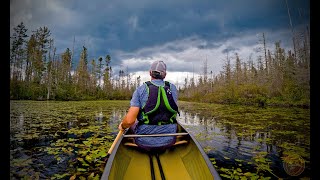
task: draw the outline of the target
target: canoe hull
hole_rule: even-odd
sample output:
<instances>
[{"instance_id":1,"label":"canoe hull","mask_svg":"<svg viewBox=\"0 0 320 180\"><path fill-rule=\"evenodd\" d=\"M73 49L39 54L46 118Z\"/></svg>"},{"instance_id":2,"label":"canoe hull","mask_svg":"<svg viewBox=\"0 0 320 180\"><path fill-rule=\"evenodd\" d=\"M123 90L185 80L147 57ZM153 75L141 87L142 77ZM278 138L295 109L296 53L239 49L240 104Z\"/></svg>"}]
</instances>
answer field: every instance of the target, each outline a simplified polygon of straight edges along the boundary
<instances>
[{"instance_id":1,"label":"canoe hull","mask_svg":"<svg viewBox=\"0 0 320 180\"><path fill-rule=\"evenodd\" d=\"M155 179L161 179L160 167L161 167L162 168L165 179L182 179L186 180L190 179L220 179L220 178L209 159L199 144L191 134L177 138L178 140L187 141L187 143L176 145L159 154L160 166L159 165L155 155L151 155L151 162L150 159L150 153L143 152L136 147L125 145L128 138L122 136L116 145L114 150L110 156L106 165L105 170L102 176L102 179L118 180L119 179L135 179L144 180L142 179L150 180L152 176L151 167L153 165ZM186 130L179 124L179 132L186 132Z\"/></svg>"}]
</instances>

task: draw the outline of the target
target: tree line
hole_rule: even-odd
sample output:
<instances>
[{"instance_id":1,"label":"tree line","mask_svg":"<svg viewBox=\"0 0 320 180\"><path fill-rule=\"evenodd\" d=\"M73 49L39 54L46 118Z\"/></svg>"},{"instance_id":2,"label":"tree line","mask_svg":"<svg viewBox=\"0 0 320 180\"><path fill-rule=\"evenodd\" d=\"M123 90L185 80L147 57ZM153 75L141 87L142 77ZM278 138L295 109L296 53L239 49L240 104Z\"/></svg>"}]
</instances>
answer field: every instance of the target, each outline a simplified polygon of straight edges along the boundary
<instances>
[{"instance_id":1,"label":"tree line","mask_svg":"<svg viewBox=\"0 0 320 180\"><path fill-rule=\"evenodd\" d=\"M47 100L85 100L108 99L130 99L135 88L140 85L140 76L133 80L128 71L120 70L117 74L113 72L111 65L111 58L109 54L89 61L87 48L83 45L77 65L74 65L74 52L68 48L61 54L57 56L50 30L44 26L32 32L30 38L22 21L14 30L10 43L10 99ZM223 68L219 74L208 73L208 64L206 59L203 63L203 70L199 77L186 78L183 86L179 87L179 99L190 101L222 103L231 103L252 104L257 103L262 106L266 104L298 105L309 106L310 96L310 48L309 33L308 29L293 37L293 51L282 48L280 41L274 43L274 49L270 50L266 46L266 38L263 32L260 41L260 51L257 61L251 58L244 60L236 53L232 55L226 54ZM235 63L231 64L232 57Z\"/></svg>"},{"instance_id":2,"label":"tree line","mask_svg":"<svg viewBox=\"0 0 320 180\"><path fill-rule=\"evenodd\" d=\"M30 37L26 34L28 30L22 22L13 29L13 32L10 42L10 99L45 100L84 100L107 99L129 99L133 91L140 83L140 76L132 81L129 73L121 69L118 76L113 77L113 73L111 65L111 57L108 53L105 57L100 56L98 59L88 59L88 52L87 47L83 46L80 54L80 58L75 66L73 58L74 52L68 48L60 55L56 55L56 49L54 46L54 41L51 37L51 31L45 26L33 31Z\"/></svg>"},{"instance_id":3,"label":"tree line","mask_svg":"<svg viewBox=\"0 0 320 180\"><path fill-rule=\"evenodd\" d=\"M195 77L185 78L185 82L183 87L179 88L180 95L180 99L184 100L204 102L248 104L257 104L262 107L267 104L272 105L279 105L290 106L294 105L308 107L310 103L310 44L308 29L293 37L294 50L285 51L281 46L280 41L275 42L273 50L267 49L265 34L262 32L259 55L255 62L251 57L246 61L240 58L238 52L231 56L227 53L223 69L218 75L208 74L208 70L207 59L203 64L203 71L195 83ZM231 64L231 58L234 58L235 63Z\"/></svg>"}]
</instances>

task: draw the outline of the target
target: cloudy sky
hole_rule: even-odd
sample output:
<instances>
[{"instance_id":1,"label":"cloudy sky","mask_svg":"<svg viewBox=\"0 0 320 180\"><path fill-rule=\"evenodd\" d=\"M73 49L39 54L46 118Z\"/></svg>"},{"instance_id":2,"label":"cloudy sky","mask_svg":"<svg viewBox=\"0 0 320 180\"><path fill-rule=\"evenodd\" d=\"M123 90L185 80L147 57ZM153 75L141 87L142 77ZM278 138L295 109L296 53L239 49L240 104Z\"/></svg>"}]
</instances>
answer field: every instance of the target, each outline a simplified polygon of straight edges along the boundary
<instances>
[{"instance_id":1,"label":"cloudy sky","mask_svg":"<svg viewBox=\"0 0 320 180\"><path fill-rule=\"evenodd\" d=\"M67 48L74 49L74 64L77 64L83 46L87 47L89 60L105 57L108 53L111 57L111 65L115 74L121 69L129 72L133 77L141 76L143 81L149 79L148 70L152 61L157 60L164 60L167 65L167 75L166 80L182 85L185 77L199 76L203 71L203 64L207 60L208 71L215 75L221 71L227 55L233 60L236 52L243 61L254 60L262 53L257 50L261 47L260 41L263 33L265 34L267 48L273 51L275 41L281 41L281 46L287 49L292 49L291 31L287 5L288 5L291 18L291 23L294 28L294 32L307 27L310 17L310 2L305 0L286 0L270 0L131 0L93 0L89 1L79 0L10 0L10 31L20 23L24 23L30 35L32 31L44 26L49 28L58 54L64 52Z\"/></svg>"}]
</instances>

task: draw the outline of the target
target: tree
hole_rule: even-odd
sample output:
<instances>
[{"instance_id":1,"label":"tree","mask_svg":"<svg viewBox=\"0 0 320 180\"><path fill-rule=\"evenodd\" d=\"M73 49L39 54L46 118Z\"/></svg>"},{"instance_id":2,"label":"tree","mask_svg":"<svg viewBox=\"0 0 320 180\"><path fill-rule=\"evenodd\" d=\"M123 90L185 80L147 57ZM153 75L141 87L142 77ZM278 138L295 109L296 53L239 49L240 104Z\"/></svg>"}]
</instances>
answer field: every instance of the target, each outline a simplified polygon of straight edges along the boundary
<instances>
[{"instance_id":1,"label":"tree","mask_svg":"<svg viewBox=\"0 0 320 180\"><path fill-rule=\"evenodd\" d=\"M52 63L54 58L51 57L51 51L53 47L53 39L50 39L49 42L50 45L49 50L49 61L48 61L46 69L47 69L46 76L46 81L45 79L47 86L47 100L51 99L50 98L50 95L52 87L52 82L53 80L52 73L53 75L52 71L53 67L52 69ZM55 53L53 56L54 57Z\"/></svg>"},{"instance_id":2,"label":"tree","mask_svg":"<svg viewBox=\"0 0 320 180\"><path fill-rule=\"evenodd\" d=\"M203 64L203 82L206 83L208 78L207 77L208 65L207 60L206 58Z\"/></svg>"},{"instance_id":3,"label":"tree","mask_svg":"<svg viewBox=\"0 0 320 180\"><path fill-rule=\"evenodd\" d=\"M103 63L102 62L103 58L101 57L100 56L98 60L99 62L98 69L98 73L99 87L101 87L101 81L102 73Z\"/></svg>"},{"instance_id":4,"label":"tree","mask_svg":"<svg viewBox=\"0 0 320 180\"><path fill-rule=\"evenodd\" d=\"M225 63L224 67L223 65L224 73L225 81L228 85L231 81L231 67L230 60L228 54L228 52L226 58Z\"/></svg>"},{"instance_id":5,"label":"tree","mask_svg":"<svg viewBox=\"0 0 320 180\"><path fill-rule=\"evenodd\" d=\"M84 45L81 53L79 63L77 67L75 79L76 79L76 84L79 89L80 94L81 93L83 93L87 92L89 85L89 75L88 70L87 49Z\"/></svg>"},{"instance_id":6,"label":"tree","mask_svg":"<svg viewBox=\"0 0 320 180\"><path fill-rule=\"evenodd\" d=\"M90 80L90 90L93 94L93 96L96 88L97 82L97 78L96 74L97 70L97 66L95 60L96 59L92 59L91 61L91 65Z\"/></svg>"},{"instance_id":7,"label":"tree","mask_svg":"<svg viewBox=\"0 0 320 180\"><path fill-rule=\"evenodd\" d=\"M12 37L10 37L11 39L10 60L11 78L15 80L22 80L22 76L23 68L24 61L27 61L26 55L26 48L25 50L26 42L26 38L28 37L27 32L27 30L23 22L16 26L18 27L14 27L14 31ZM28 68L29 63L27 62L27 67L25 68Z\"/></svg>"},{"instance_id":8,"label":"tree","mask_svg":"<svg viewBox=\"0 0 320 180\"><path fill-rule=\"evenodd\" d=\"M46 59L47 59L46 55L48 48L50 38L49 40L49 38L51 34L50 30L47 27L43 26L45 27L41 27L35 31L34 30L34 34L33 34L36 41L35 48L33 52L35 53L33 65L35 77L35 82L38 84L40 84L43 79L43 75L46 68L45 67Z\"/></svg>"},{"instance_id":9,"label":"tree","mask_svg":"<svg viewBox=\"0 0 320 180\"><path fill-rule=\"evenodd\" d=\"M31 36L28 42L27 43L27 53L26 70L26 78L25 78L27 82L33 80L32 72L34 71L34 67L36 55L36 43L37 43L34 35L31 35Z\"/></svg>"},{"instance_id":10,"label":"tree","mask_svg":"<svg viewBox=\"0 0 320 180\"><path fill-rule=\"evenodd\" d=\"M69 48L68 47L62 55L61 54L62 64L62 68L59 70L63 71L61 73L61 80L66 83L71 83L71 55L72 57L71 52Z\"/></svg>"},{"instance_id":11,"label":"tree","mask_svg":"<svg viewBox=\"0 0 320 180\"><path fill-rule=\"evenodd\" d=\"M239 85L242 83L242 72L241 65L241 61L239 57L238 53L235 54L236 58L236 65L235 72L236 80L236 84Z\"/></svg>"},{"instance_id":12,"label":"tree","mask_svg":"<svg viewBox=\"0 0 320 180\"><path fill-rule=\"evenodd\" d=\"M106 60L106 65L104 75L104 90L106 93L108 97L109 98L110 98L112 89L113 89L111 81L111 75L112 69L110 65L111 61L111 57L110 55L106 55L105 62Z\"/></svg>"}]
</instances>

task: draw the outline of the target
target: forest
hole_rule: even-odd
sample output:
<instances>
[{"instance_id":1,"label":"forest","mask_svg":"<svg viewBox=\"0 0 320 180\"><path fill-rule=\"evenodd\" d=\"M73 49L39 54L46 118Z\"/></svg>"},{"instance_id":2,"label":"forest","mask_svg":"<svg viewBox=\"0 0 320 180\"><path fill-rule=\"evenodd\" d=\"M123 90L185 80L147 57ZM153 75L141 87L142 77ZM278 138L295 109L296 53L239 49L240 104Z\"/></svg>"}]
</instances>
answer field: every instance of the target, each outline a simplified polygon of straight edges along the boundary
<instances>
[{"instance_id":1,"label":"forest","mask_svg":"<svg viewBox=\"0 0 320 180\"><path fill-rule=\"evenodd\" d=\"M39 27L28 36L28 30L23 21L13 29L13 33L10 39L10 99L15 100L109 100L129 100L135 88L142 84L140 76L133 79L127 69L114 73L111 64L112 58L110 54L101 55L98 59L88 59L88 48L83 45L79 59L74 59L74 52L73 47L69 47L61 54L57 54L54 40L51 36L51 31L47 26ZM264 106L268 105L283 106L296 106L309 108L310 102L310 41L309 28L307 27L302 31L292 35L293 50L286 50L282 47L280 41L275 42L272 49L267 49L265 33L263 33L259 40L260 49L258 59L243 59L240 54L226 54L223 69L217 74L208 71L208 62L198 60L202 66L202 72L198 72L200 75L184 79L184 85L179 88L179 100L212 103L253 105Z\"/></svg>"}]
</instances>

